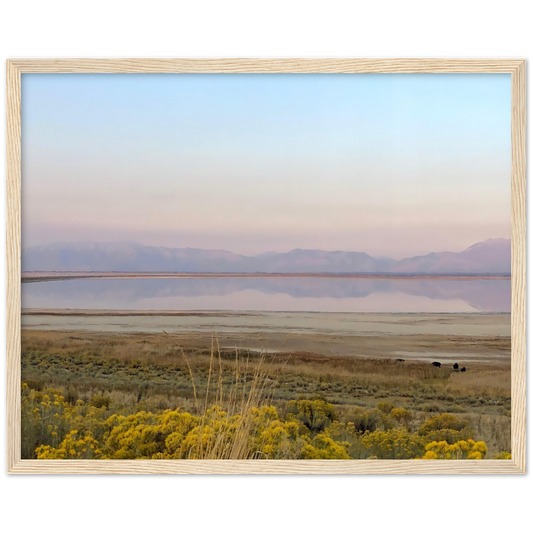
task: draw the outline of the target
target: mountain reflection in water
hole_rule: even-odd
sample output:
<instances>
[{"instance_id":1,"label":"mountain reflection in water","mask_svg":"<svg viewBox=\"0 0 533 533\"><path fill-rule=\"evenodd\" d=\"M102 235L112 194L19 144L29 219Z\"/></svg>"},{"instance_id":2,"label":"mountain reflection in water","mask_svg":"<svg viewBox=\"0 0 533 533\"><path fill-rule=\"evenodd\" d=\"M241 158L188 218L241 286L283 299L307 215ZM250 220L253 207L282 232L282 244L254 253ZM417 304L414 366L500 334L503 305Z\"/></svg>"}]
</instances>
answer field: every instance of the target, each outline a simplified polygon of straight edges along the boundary
<instances>
[{"instance_id":1,"label":"mountain reflection in water","mask_svg":"<svg viewBox=\"0 0 533 533\"><path fill-rule=\"evenodd\" d=\"M310 277L273 277L154 279L86 279L22 283L22 308L78 309L173 310L290 311L362 312L511 312L511 280L381 279Z\"/></svg>"}]
</instances>

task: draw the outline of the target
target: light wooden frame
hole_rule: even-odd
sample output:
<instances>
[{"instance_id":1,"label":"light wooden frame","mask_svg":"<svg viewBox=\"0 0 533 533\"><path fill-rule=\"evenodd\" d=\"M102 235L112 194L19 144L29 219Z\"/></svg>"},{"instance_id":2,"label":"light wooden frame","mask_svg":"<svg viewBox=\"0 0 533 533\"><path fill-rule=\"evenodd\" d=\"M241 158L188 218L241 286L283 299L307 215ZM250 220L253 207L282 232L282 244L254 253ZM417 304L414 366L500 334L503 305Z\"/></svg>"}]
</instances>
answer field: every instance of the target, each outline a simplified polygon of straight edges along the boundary
<instances>
[{"instance_id":1,"label":"light wooden frame","mask_svg":"<svg viewBox=\"0 0 533 533\"><path fill-rule=\"evenodd\" d=\"M45 474L87 473L92 474L157 474L161 473L204 474L504 474L526 473L526 165L526 62L522 59L13 59L7 61L7 363L7 469L8 473ZM453 461L373 460L242 460L238 461L224 460L63 460L21 460L20 384L21 378L21 227L20 219L21 201L21 77L22 73L510 73L512 81L512 368L512 460Z\"/></svg>"}]
</instances>

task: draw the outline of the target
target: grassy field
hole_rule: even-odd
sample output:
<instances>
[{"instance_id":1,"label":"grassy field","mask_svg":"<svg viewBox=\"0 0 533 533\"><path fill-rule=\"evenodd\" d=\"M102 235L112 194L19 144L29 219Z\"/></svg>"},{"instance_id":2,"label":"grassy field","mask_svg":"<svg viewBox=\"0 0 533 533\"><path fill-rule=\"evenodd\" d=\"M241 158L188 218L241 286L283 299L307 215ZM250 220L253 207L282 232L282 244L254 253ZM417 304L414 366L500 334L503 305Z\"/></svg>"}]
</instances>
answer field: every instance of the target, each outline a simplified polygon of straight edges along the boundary
<instances>
[{"instance_id":1,"label":"grassy field","mask_svg":"<svg viewBox=\"0 0 533 533\"><path fill-rule=\"evenodd\" d=\"M383 442L371 444L371 438L410 440L401 450L409 448L411 457L421 456L431 434L421 428L445 412L453 415L448 423L434 423L440 441L452 445L460 438L486 442L486 457L494 457L510 449L510 369L507 365L470 364L466 372L455 372L450 364L437 368L426 362L418 362L326 356L302 352L277 354L219 349L215 337L204 348L180 346L177 338L167 334L116 334L22 330L22 382L28 384L23 395L33 405L54 389L65 417L74 421L88 405L102 424L113 416L126 418L144 413L157 417L166 412L178 410L202 421L202 431L208 426L205 417L212 406L218 406L231 416L243 415L243 400L254 387L253 408L271 406L280 425L296 422L303 457L314 456L323 448L326 437L342 448L349 457L385 457ZM35 456L35 448L40 445L50 445L53 452L42 453L43 458L54 458L59 442L73 426L71 422L46 441L38 420L30 419L23 427L23 449L26 456ZM321 455L342 455L342 450L334 447ZM79 434L95 435L80 423ZM324 421L314 428L308 417ZM449 430L458 431L449 438L441 432ZM168 453L168 446L149 456ZM254 449L265 448L262 440ZM400 450L394 457L403 456ZM109 457L109 450L101 455Z\"/></svg>"}]
</instances>

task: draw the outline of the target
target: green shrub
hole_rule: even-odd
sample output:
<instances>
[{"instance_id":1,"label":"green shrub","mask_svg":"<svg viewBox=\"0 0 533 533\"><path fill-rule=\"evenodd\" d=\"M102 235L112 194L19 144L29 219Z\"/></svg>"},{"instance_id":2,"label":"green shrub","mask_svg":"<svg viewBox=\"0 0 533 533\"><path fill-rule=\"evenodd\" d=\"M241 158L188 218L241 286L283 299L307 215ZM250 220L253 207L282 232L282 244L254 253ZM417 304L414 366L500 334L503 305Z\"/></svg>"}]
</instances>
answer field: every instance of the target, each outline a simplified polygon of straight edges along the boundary
<instances>
[{"instance_id":1,"label":"green shrub","mask_svg":"<svg viewBox=\"0 0 533 533\"><path fill-rule=\"evenodd\" d=\"M419 427L419 435L427 435L432 432L438 430L450 429L457 431L461 431L469 426L468 420L461 418L449 413L445 413L440 415L434 416Z\"/></svg>"},{"instance_id":2,"label":"green shrub","mask_svg":"<svg viewBox=\"0 0 533 533\"><path fill-rule=\"evenodd\" d=\"M104 407L108 410L111 402L111 398L108 396L100 396L96 395L91 397L89 401L90 405L95 406L93 407L100 408Z\"/></svg>"},{"instance_id":3,"label":"green shrub","mask_svg":"<svg viewBox=\"0 0 533 533\"><path fill-rule=\"evenodd\" d=\"M418 431L419 435L426 437L428 440L438 442L445 442L449 444L454 444L460 441L471 439L473 434L468 420L460 418L449 413L445 413L431 418L420 427Z\"/></svg>"},{"instance_id":4,"label":"green shrub","mask_svg":"<svg viewBox=\"0 0 533 533\"><path fill-rule=\"evenodd\" d=\"M391 412L395 407L394 403L388 402L379 402L376 407L377 409L387 415L389 415Z\"/></svg>"},{"instance_id":5,"label":"green shrub","mask_svg":"<svg viewBox=\"0 0 533 533\"><path fill-rule=\"evenodd\" d=\"M388 417L381 411L377 409L368 409L354 408L349 414L347 418L348 422L353 424L356 432L360 433L371 432L380 429L387 429L391 427Z\"/></svg>"},{"instance_id":6,"label":"green shrub","mask_svg":"<svg viewBox=\"0 0 533 533\"><path fill-rule=\"evenodd\" d=\"M313 400L293 400L288 402L286 414L300 421L313 433L317 433L322 431L338 418L333 405L321 399Z\"/></svg>"}]
</instances>

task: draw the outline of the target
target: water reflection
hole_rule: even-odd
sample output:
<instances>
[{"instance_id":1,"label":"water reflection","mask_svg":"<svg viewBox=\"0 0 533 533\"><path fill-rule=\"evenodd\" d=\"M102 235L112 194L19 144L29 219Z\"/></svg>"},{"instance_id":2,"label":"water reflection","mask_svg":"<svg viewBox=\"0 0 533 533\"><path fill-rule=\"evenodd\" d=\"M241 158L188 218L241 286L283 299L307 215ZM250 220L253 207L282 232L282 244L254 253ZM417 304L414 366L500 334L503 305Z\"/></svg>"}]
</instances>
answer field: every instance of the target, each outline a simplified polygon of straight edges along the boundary
<instances>
[{"instance_id":1,"label":"water reflection","mask_svg":"<svg viewBox=\"0 0 533 533\"><path fill-rule=\"evenodd\" d=\"M511 280L449 280L321 278L316 277L286 278L245 277L241 278L161 279L88 279L53 281L22 284L22 308L114 309L133 310L223 310L361 312L511 312Z\"/></svg>"}]
</instances>

